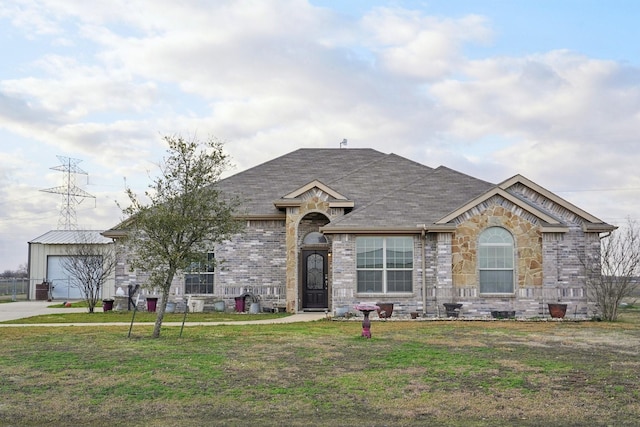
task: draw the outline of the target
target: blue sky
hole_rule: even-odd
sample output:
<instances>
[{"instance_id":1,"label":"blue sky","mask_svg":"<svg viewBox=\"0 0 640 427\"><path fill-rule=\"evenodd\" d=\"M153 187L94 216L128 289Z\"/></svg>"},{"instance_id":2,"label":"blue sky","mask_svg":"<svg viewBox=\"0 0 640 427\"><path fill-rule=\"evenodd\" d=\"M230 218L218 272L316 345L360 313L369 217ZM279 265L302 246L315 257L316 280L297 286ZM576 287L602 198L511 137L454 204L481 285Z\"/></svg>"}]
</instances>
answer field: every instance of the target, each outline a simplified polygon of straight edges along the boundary
<instances>
[{"instance_id":1,"label":"blue sky","mask_svg":"<svg viewBox=\"0 0 640 427\"><path fill-rule=\"evenodd\" d=\"M640 217L640 141L640 36L637 23L640 1L482 1L331 1L315 0L189 1L113 0L109 2L87 2L80 0L4 0L0 5L0 185L0 272L27 262L27 242L58 226L62 198L39 190L62 185L62 173L49 169L58 165L58 155L83 160L78 165L90 175L77 177L77 185L94 196L75 207L79 228L107 229L122 219L115 201L124 202L124 183L143 193L165 149L161 136L174 134L203 139L212 136L225 140L237 172L301 147L336 147L346 137L350 148L370 148L398 154L433 167L443 165L497 183L519 173L602 219L615 224Z\"/></svg>"},{"instance_id":2,"label":"blue sky","mask_svg":"<svg viewBox=\"0 0 640 427\"><path fill-rule=\"evenodd\" d=\"M491 27L495 34L494 42L484 47L475 46L467 51L471 58L480 58L487 55L502 55L517 56L559 49L566 49L586 54L593 58L609 59L637 64L640 59L640 45L632 42L639 32L637 22L640 12L640 2L629 0L607 2L590 0L503 0L403 1L384 2L363 0L338 1L313 0L312 4L330 8L355 18L364 14L371 9L372 4L390 7L401 7L409 9L416 9L435 16L457 18L476 13L489 19Z\"/></svg>"}]
</instances>

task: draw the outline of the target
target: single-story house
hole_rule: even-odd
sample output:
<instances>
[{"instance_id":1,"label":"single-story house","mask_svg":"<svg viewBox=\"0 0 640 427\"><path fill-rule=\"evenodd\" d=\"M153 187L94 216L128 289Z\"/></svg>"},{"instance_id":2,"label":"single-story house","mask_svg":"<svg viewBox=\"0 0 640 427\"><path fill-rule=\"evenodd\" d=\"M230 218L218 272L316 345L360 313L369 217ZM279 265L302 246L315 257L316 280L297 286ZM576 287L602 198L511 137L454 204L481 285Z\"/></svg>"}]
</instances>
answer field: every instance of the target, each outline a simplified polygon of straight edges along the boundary
<instances>
[{"instance_id":1,"label":"single-story house","mask_svg":"<svg viewBox=\"0 0 640 427\"><path fill-rule=\"evenodd\" d=\"M83 298L79 287L74 284L75 278L64 267L65 258L71 257L80 245L90 244L95 245L115 245L112 240L101 235L102 230L52 230L28 242L28 262L29 284L28 298L32 300L39 299L73 300ZM114 285L115 281L113 273L102 289L102 298L112 297L115 291Z\"/></svg>"},{"instance_id":2,"label":"single-story house","mask_svg":"<svg viewBox=\"0 0 640 427\"><path fill-rule=\"evenodd\" d=\"M265 305L281 305L289 312L318 310L332 312L339 308L365 302L394 304L394 313L422 312L426 316L444 316L443 303L462 303L462 317L486 317L493 311L514 311L519 318L545 316L547 302L567 302L572 317L591 317L595 308L588 305L583 259L599 256L600 238L616 228L518 174L496 185L442 166L432 168L400 156L369 149L343 149L300 149L222 180L216 184L223 193L239 195L244 201L239 214L246 223L246 231L213 248L209 256L217 261L216 269L195 268L176 278L172 292L176 295L211 295L225 300L231 308L235 298L247 292L257 295ZM120 258L115 287L144 283L144 276L128 268L125 244L120 246ZM114 228L102 234L120 240L124 231Z\"/></svg>"}]
</instances>

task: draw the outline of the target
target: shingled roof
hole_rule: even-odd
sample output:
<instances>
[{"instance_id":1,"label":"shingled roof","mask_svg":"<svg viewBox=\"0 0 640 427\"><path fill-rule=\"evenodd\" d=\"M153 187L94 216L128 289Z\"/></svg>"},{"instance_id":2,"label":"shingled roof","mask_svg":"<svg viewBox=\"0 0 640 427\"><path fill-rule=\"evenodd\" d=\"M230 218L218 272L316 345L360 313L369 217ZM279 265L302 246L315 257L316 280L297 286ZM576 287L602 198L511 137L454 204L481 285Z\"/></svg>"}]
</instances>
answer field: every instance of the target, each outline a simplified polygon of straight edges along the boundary
<instances>
[{"instance_id":1,"label":"shingled roof","mask_svg":"<svg viewBox=\"0 0 640 427\"><path fill-rule=\"evenodd\" d=\"M492 184L441 166L434 170L430 170L418 176L415 180L392 189L388 192L378 194L376 199L364 206L355 208L350 214L336 220L324 228L325 231L337 230L345 228L393 228L397 229L408 228L415 228L420 224L431 225L447 214L459 207L468 201L494 187Z\"/></svg>"},{"instance_id":2,"label":"shingled roof","mask_svg":"<svg viewBox=\"0 0 640 427\"><path fill-rule=\"evenodd\" d=\"M456 208L491 188L495 185L443 167L434 169L394 154L385 154L372 149L300 149L220 181L217 185L219 190L239 195L245 202L240 210L249 217L272 216L284 216L283 212L276 208L273 202L316 179L355 203L352 211L328 225L325 230L348 228L414 227L418 224L433 223Z\"/></svg>"},{"instance_id":3,"label":"shingled roof","mask_svg":"<svg viewBox=\"0 0 640 427\"><path fill-rule=\"evenodd\" d=\"M501 197L539 218L541 225L555 232L565 232L568 225L558 213L566 210L575 215L574 224L581 224L585 231L606 232L616 229L518 174L497 185L473 177L442 166L435 169L394 154L387 154L371 149L300 149L221 180L214 185L221 193L239 197L242 203L238 210L239 215L251 219L286 219L284 207L296 205L296 197L315 185L334 198L335 205L345 208L345 215L322 227L324 233L357 232L417 232L424 226L430 230L452 229L451 221L467 210L491 197ZM124 234L124 222L102 234L109 237L118 237ZM528 189L524 193L519 187Z\"/></svg>"},{"instance_id":4,"label":"shingled roof","mask_svg":"<svg viewBox=\"0 0 640 427\"><path fill-rule=\"evenodd\" d=\"M312 181L317 180L325 184L329 184L339 177L345 176L355 170L366 170L367 166L386 157L383 153L370 149L300 149L254 167L222 180L217 183L217 188L221 191L239 196L244 202L239 211L250 216L283 215L274 205L274 201ZM339 187L334 189L340 191Z\"/></svg>"}]
</instances>

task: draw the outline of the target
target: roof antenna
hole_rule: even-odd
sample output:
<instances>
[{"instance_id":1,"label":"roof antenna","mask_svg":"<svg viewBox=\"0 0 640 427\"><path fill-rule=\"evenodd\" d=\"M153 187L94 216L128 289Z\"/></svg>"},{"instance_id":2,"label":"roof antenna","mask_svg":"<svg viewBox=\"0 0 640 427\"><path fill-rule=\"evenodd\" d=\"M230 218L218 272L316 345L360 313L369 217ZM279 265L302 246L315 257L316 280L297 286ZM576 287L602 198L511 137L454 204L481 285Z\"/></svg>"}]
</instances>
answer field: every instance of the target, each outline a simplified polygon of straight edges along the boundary
<instances>
[{"instance_id":1,"label":"roof antenna","mask_svg":"<svg viewBox=\"0 0 640 427\"><path fill-rule=\"evenodd\" d=\"M347 139L344 139L340 142L339 147L340 148L342 148L343 144L346 148L347 144Z\"/></svg>"}]
</instances>

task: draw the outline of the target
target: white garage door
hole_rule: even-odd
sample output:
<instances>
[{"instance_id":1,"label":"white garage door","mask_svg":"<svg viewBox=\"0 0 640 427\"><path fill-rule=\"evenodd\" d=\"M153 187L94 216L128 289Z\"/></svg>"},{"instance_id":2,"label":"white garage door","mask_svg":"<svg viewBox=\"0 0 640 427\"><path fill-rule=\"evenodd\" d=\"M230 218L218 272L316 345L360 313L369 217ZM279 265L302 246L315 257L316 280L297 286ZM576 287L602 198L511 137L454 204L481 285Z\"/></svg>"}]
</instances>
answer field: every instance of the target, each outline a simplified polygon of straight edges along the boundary
<instances>
[{"instance_id":1,"label":"white garage door","mask_svg":"<svg viewBox=\"0 0 640 427\"><path fill-rule=\"evenodd\" d=\"M52 294L53 298L57 300L84 299L78 287L74 286L74 281L73 277L69 275L62 265L62 260L67 257L61 256L48 256L47 263L47 280L53 284Z\"/></svg>"}]
</instances>

